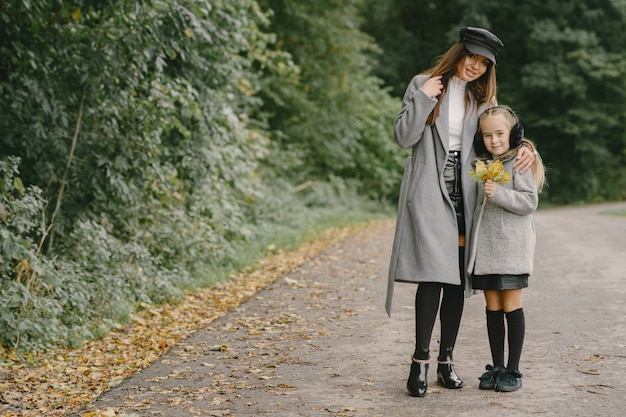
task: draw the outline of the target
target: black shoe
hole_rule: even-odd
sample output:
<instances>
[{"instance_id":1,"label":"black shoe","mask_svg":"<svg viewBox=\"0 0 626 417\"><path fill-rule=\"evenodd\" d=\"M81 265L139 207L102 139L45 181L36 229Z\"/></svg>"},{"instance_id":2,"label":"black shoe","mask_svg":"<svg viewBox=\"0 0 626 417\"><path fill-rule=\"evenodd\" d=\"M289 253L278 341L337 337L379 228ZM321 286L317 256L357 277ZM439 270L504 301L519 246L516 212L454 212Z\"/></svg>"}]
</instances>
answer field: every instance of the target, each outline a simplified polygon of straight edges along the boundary
<instances>
[{"instance_id":1,"label":"black shoe","mask_svg":"<svg viewBox=\"0 0 626 417\"><path fill-rule=\"evenodd\" d=\"M496 383L495 390L501 392L511 392L516 391L522 387L522 375L519 371L507 369L502 373L501 373Z\"/></svg>"},{"instance_id":2,"label":"black shoe","mask_svg":"<svg viewBox=\"0 0 626 417\"><path fill-rule=\"evenodd\" d=\"M424 397L427 392L427 375L429 367L428 359L423 360L412 358L410 373L407 383L407 389L410 395L416 397Z\"/></svg>"},{"instance_id":3,"label":"black shoe","mask_svg":"<svg viewBox=\"0 0 626 417\"><path fill-rule=\"evenodd\" d=\"M438 359L438 363L437 372L438 382L443 386L450 389L459 389L463 387L463 381L459 378L455 372L454 367L454 363L452 357L452 348L447 348L442 351Z\"/></svg>"},{"instance_id":4,"label":"black shoe","mask_svg":"<svg viewBox=\"0 0 626 417\"><path fill-rule=\"evenodd\" d=\"M455 372L453 364L445 364L439 363L437 370L438 382L446 388L453 389L459 389L463 387L463 381L459 378Z\"/></svg>"},{"instance_id":5,"label":"black shoe","mask_svg":"<svg viewBox=\"0 0 626 417\"><path fill-rule=\"evenodd\" d=\"M484 390L491 390L495 389L499 376L504 372L506 372L506 368L500 367L499 366L495 367L491 365L486 365L486 372L482 374L479 378L480 382L479 385L479 389Z\"/></svg>"}]
</instances>

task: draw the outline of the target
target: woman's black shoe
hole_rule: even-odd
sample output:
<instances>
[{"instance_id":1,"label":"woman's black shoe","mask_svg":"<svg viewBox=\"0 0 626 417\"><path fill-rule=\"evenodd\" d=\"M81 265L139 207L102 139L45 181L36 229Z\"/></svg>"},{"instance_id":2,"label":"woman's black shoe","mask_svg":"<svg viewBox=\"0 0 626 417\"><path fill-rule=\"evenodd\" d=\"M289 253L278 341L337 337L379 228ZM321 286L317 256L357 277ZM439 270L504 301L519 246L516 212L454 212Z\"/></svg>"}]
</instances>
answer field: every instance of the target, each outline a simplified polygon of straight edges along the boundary
<instances>
[{"instance_id":1,"label":"woman's black shoe","mask_svg":"<svg viewBox=\"0 0 626 417\"><path fill-rule=\"evenodd\" d=\"M410 395L416 397L424 397L427 392L427 375L429 367L428 359L424 359L426 360L412 358L410 373L407 383L407 389Z\"/></svg>"},{"instance_id":2,"label":"woman's black shoe","mask_svg":"<svg viewBox=\"0 0 626 417\"><path fill-rule=\"evenodd\" d=\"M463 381L459 378L455 372L454 367L454 363L452 357L452 349L444 349L441 353L438 359L437 376L438 382L443 386L450 389L459 389L463 387Z\"/></svg>"}]
</instances>

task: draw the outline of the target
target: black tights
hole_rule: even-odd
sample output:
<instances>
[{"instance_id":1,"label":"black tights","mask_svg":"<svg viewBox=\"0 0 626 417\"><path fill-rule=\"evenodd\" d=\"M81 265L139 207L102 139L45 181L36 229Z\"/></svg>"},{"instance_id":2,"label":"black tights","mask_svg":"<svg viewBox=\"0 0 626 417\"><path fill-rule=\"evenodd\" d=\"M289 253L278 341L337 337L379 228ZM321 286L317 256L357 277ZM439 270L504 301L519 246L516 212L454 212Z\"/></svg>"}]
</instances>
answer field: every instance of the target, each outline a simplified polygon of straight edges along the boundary
<instances>
[{"instance_id":1,"label":"black tights","mask_svg":"<svg viewBox=\"0 0 626 417\"><path fill-rule=\"evenodd\" d=\"M414 357L418 357L420 349L423 353L429 349L432 333L438 309L439 311L441 328L441 336L440 347L442 350L446 348L450 349L454 347L457 337L464 305L464 285L458 285L444 284L432 282L423 282L418 285L415 301L416 335L416 344ZM441 298L441 308L439 309L440 303ZM443 291L443 297L440 296Z\"/></svg>"}]
</instances>

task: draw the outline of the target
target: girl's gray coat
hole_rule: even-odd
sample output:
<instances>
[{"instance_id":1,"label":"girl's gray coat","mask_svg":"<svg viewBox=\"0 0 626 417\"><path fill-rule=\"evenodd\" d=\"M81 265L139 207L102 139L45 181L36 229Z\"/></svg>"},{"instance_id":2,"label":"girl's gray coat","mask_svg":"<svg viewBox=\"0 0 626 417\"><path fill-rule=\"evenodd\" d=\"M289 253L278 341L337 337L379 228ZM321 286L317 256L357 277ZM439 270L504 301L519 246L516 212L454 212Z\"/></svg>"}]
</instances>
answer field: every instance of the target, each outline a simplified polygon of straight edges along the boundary
<instances>
[{"instance_id":1,"label":"girl's gray coat","mask_svg":"<svg viewBox=\"0 0 626 417\"><path fill-rule=\"evenodd\" d=\"M470 252L468 263L468 274L482 275L497 274L509 274L513 275L526 274L531 275L533 271L533 261L536 237L531 214L536 211L538 203L538 194L531 169L522 174L514 172L513 165L517 152L513 150L503 159L503 170L512 174L511 181L499 184L491 197L485 200L485 207L478 203L474 214L473 229L469 246ZM480 184L478 194L478 201L482 202L484 195L484 185Z\"/></svg>"},{"instance_id":2,"label":"girl's gray coat","mask_svg":"<svg viewBox=\"0 0 626 417\"><path fill-rule=\"evenodd\" d=\"M460 285L463 278L467 296L471 296L471 284L465 276L466 265L459 268L458 228L453 204L448 195L443 176L443 169L448 156L448 141L449 133L448 118L449 106L447 94L442 99L440 115L433 126L427 125L426 120L438 101L429 97L418 88L428 79L429 75L417 75L412 80L404 95L400 112L394 123L394 133L397 143L404 148L412 148L412 156L407 159L399 197L395 235L389 268L386 309L390 316L395 281L415 283L424 282L436 282ZM478 109L472 100L466 110L462 129L461 172L465 222L465 235L469 237L476 198L477 185L467 173L476 155L472 145L477 126L478 113L484 109ZM468 258L467 248L464 259Z\"/></svg>"}]
</instances>

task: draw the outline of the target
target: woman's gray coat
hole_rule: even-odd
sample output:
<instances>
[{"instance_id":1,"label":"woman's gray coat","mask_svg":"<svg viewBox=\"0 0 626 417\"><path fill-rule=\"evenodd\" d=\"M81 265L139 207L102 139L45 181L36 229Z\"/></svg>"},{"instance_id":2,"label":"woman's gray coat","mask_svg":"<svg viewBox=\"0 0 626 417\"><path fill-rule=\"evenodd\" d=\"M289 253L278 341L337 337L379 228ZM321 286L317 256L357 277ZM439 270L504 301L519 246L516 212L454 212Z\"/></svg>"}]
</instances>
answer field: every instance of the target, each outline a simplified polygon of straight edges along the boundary
<instances>
[{"instance_id":1,"label":"woman's gray coat","mask_svg":"<svg viewBox=\"0 0 626 417\"><path fill-rule=\"evenodd\" d=\"M386 305L386 311L390 316L395 281L412 283L435 282L460 285L463 276L467 296L471 296L471 285L464 273L466 265L460 271L457 220L453 204L448 195L443 176L443 169L448 156L448 138L449 134L448 117L437 117L434 127L426 124L426 119L437 103L437 99L430 98L419 88L430 76L417 74L412 80L403 98L401 110L394 123L394 133L397 143L404 148L412 148L412 156L407 159L399 197L395 235L389 269ZM478 114L483 108L478 109L472 100L466 110L462 131L461 172L465 222L465 235L469 237L478 186L467 173L476 155L473 146L473 138L476 131ZM440 115L448 116L449 108L448 97L446 93L440 107ZM466 249L465 260L468 254Z\"/></svg>"}]
</instances>

